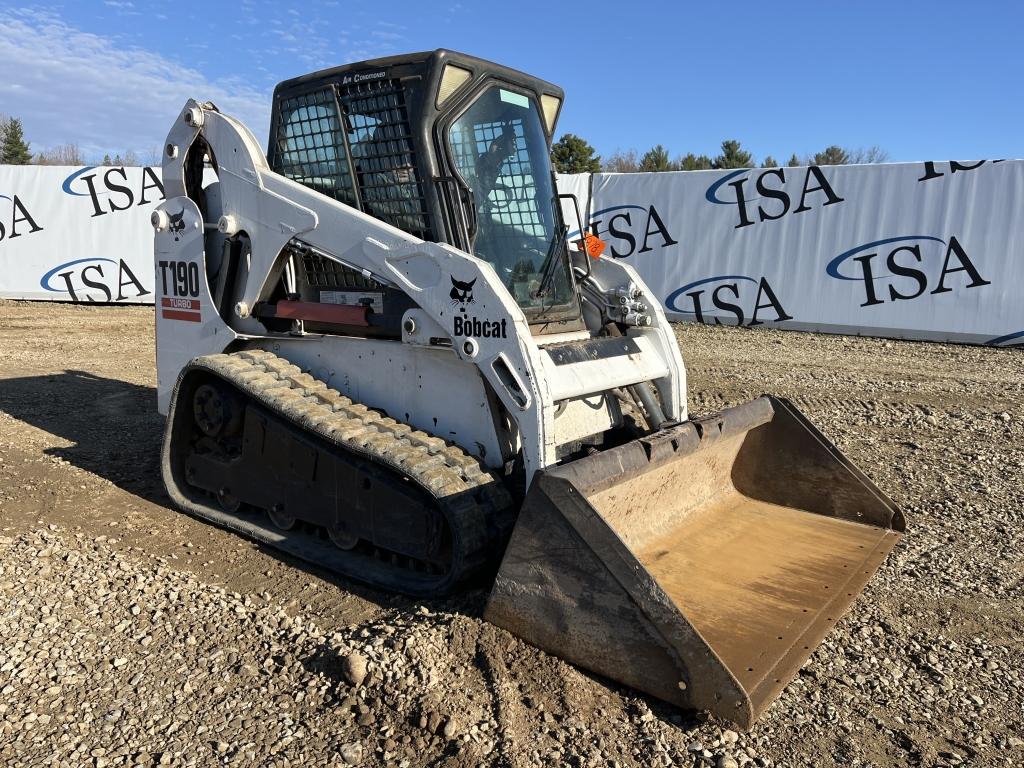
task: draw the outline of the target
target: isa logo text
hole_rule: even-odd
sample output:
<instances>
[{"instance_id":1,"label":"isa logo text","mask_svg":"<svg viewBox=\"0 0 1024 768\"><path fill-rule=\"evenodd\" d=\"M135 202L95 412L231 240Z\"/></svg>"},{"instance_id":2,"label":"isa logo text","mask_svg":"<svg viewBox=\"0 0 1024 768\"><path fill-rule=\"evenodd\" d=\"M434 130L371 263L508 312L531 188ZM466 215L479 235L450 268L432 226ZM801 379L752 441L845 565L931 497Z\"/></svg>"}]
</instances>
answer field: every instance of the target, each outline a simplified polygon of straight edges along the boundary
<instances>
[{"instance_id":1,"label":"isa logo text","mask_svg":"<svg viewBox=\"0 0 1024 768\"><path fill-rule=\"evenodd\" d=\"M690 316L701 324L712 324L706 318L709 314L714 325L756 326L766 323L779 323L793 318L786 310L778 294L765 277L756 278L743 275L722 275L694 281L672 292L666 299L666 308L671 311ZM735 318L735 322L722 322L722 313Z\"/></svg>"},{"instance_id":2,"label":"isa logo text","mask_svg":"<svg viewBox=\"0 0 1024 768\"><path fill-rule=\"evenodd\" d=\"M969 289L990 285L957 237L951 236L947 239L929 235L906 235L875 240L852 248L831 259L826 267L827 276L835 279L860 283L864 300L859 306L868 307L892 302L916 300L927 292L933 295L947 293L961 287Z\"/></svg>"},{"instance_id":3,"label":"isa logo text","mask_svg":"<svg viewBox=\"0 0 1024 768\"><path fill-rule=\"evenodd\" d=\"M623 204L609 207L593 212L589 221L590 232L609 242L609 255L615 258L627 258L636 254L643 254L677 244L677 239L671 234L663 216L653 204L647 206L632 204ZM578 238L580 234L578 231L568 234L570 239Z\"/></svg>"},{"instance_id":4,"label":"isa logo text","mask_svg":"<svg viewBox=\"0 0 1024 768\"><path fill-rule=\"evenodd\" d=\"M0 193L0 243L6 239L12 240L21 236L35 233L43 230L31 213L27 204L16 194L8 195Z\"/></svg>"},{"instance_id":5,"label":"isa logo text","mask_svg":"<svg viewBox=\"0 0 1024 768\"><path fill-rule=\"evenodd\" d=\"M64 193L76 197L88 197L92 205L91 218L107 215L156 202L164 199L164 191L161 181L152 168L143 166L139 182L133 186L124 167L111 167L104 170L93 166L82 168L69 175L62 183L61 188Z\"/></svg>"},{"instance_id":6,"label":"isa logo text","mask_svg":"<svg viewBox=\"0 0 1024 768\"><path fill-rule=\"evenodd\" d=\"M71 260L58 265L46 272L40 280L40 285L45 291L68 294L74 303L90 302L107 303L118 302L151 294L142 284L124 260L96 257Z\"/></svg>"},{"instance_id":7,"label":"isa logo text","mask_svg":"<svg viewBox=\"0 0 1024 768\"><path fill-rule=\"evenodd\" d=\"M733 229L739 229L801 213L817 208L823 208L844 202L821 169L815 165L803 169L791 169L788 179L784 168L775 168L759 171L751 169L740 169L724 175L707 188L704 198L711 204L734 207L738 219Z\"/></svg>"}]
</instances>

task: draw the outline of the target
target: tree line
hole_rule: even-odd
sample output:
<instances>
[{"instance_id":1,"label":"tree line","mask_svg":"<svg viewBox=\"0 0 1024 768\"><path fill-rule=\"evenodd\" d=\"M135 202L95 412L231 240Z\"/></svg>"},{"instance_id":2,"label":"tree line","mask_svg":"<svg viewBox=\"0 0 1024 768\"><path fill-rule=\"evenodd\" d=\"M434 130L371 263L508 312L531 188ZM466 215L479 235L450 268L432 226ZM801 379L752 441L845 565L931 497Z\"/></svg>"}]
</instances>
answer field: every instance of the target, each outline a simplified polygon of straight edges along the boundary
<instances>
[{"instance_id":1,"label":"tree line","mask_svg":"<svg viewBox=\"0 0 1024 768\"><path fill-rule=\"evenodd\" d=\"M0 165L59 165L78 166L88 164L78 145L73 143L59 145L33 153L30 144L25 138L22 122L17 118L0 114ZM142 164L135 152L127 151L112 156L105 154L100 164L106 166L137 166ZM154 150L151 160L150 165L158 165L160 161Z\"/></svg>"},{"instance_id":2,"label":"tree line","mask_svg":"<svg viewBox=\"0 0 1024 768\"><path fill-rule=\"evenodd\" d=\"M722 142L720 154L713 157L704 154L696 155L692 152L672 158L668 149L660 143L641 155L635 150L617 150L604 162L587 140L567 132L551 148L556 171L560 173L607 172L619 173L751 168L756 165L752 154L744 150L738 140L729 139ZM889 154L877 146L866 148L846 148L831 144L820 152L799 156L794 152L785 165L789 167L813 165L841 165L886 162ZM760 162L760 167L767 168L781 167L781 163L769 154Z\"/></svg>"},{"instance_id":3,"label":"tree line","mask_svg":"<svg viewBox=\"0 0 1024 768\"><path fill-rule=\"evenodd\" d=\"M714 157L689 153L672 158L668 149L660 143L641 155L634 150L617 150L604 162L587 140L567 132L551 148L556 170L561 173L597 172L602 171L618 173L750 168L755 166L753 155L742 148L739 140L731 139L722 142L720 154ZM88 164L78 145L73 143L59 145L33 154L19 119L0 114L0 164L15 165L83 165ZM802 156L792 154L786 165L790 167L812 165L838 165L885 162L889 155L877 146L853 149L832 145L819 152ZM142 164L135 152L127 151L122 154L104 155L101 164L107 166L136 166ZM782 164L769 154L759 165L764 168L778 167ZM161 160L154 150L147 162L156 166Z\"/></svg>"}]
</instances>

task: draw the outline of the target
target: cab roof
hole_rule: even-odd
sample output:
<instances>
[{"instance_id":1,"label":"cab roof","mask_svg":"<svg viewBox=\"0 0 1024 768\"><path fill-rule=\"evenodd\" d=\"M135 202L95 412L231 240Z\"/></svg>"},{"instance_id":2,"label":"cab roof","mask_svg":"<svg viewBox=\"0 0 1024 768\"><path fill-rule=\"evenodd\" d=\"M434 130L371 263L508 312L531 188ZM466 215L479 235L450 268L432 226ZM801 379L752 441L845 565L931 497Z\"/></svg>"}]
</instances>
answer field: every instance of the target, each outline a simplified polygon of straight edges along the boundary
<instances>
[{"instance_id":1,"label":"cab roof","mask_svg":"<svg viewBox=\"0 0 1024 768\"><path fill-rule=\"evenodd\" d=\"M428 70L439 69L449 62L462 66L472 71L475 77L486 74L529 86L537 92L550 94L563 100L564 92L559 86L528 74L499 64L450 49L439 48L435 50L403 54L367 60L325 69L303 75L280 82L276 87L274 93L286 92L302 88L316 82L337 80L346 74L367 71L388 71L390 76L400 76L413 73L415 69ZM391 70L405 70L409 72L391 72Z\"/></svg>"}]
</instances>

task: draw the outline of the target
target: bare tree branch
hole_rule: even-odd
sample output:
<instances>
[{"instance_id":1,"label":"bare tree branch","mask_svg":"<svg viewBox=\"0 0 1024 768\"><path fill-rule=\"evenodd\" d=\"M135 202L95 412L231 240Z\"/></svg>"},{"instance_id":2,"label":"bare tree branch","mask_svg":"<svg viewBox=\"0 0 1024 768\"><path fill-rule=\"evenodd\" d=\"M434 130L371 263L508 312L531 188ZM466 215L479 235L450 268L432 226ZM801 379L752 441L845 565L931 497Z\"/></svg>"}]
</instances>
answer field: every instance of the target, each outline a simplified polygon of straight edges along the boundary
<instances>
[{"instance_id":1,"label":"bare tree branch","mask_svg":"<svg viewBox=\"0 0 1024 768\"><path fill-rule=\"evenodd\" d=\"M39 165L65 165L70 166L85 165L85 161L77 144L71 143L57 146L38 152L35 158L34 162Z\"/></svg>"},{"instance_id":2,"label":"bare tree branch","mask_svg":"<svg viewBox=\"0 0 1024 768\"><path fill-rule=\"evenodd\" d=\"M617 150L603 163L603 170L607 172L622 173L633 173L639 171L639 162L636 150Z\"/></svg>"}]
</instances>

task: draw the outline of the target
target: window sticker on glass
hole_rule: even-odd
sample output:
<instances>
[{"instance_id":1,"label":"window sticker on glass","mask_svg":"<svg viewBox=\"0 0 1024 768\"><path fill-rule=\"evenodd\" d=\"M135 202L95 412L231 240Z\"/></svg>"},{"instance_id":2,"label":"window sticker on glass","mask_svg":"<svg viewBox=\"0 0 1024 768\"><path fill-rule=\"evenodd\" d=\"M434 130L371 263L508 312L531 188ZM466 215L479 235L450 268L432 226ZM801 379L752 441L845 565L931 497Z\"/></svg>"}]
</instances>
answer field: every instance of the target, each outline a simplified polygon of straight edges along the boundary
<instances>
[{"instance_id":1,"label":"window sticker on glass","mask_svg":"<svg viewBox=\"0 0 1024 768\"><path fill-rule=\"evenodd\" d=\"M529 108L529 100L527 96L519 94L503 89L499 89L501 101L525 108Z\"/></svg>"}]
</instances>

